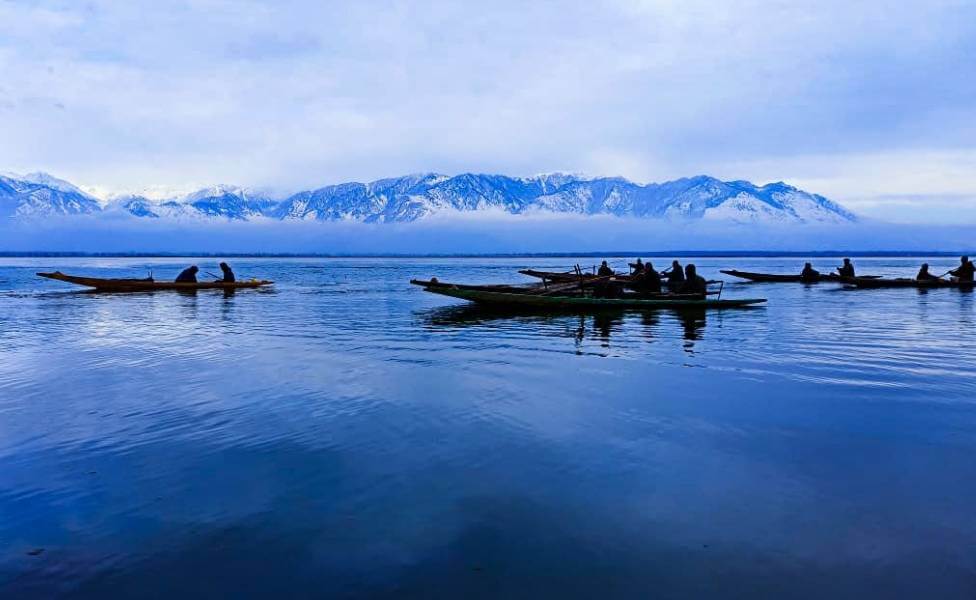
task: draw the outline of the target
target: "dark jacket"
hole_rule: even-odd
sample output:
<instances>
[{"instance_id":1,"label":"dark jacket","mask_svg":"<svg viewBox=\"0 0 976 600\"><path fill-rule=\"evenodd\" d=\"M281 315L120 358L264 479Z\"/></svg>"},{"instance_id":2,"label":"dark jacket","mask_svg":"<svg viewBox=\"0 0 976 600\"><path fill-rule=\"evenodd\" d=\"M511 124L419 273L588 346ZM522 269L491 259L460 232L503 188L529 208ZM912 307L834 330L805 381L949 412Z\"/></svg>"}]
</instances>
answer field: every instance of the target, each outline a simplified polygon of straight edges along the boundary
<instances>
[{"instance_id":1,"label":"dark jacket","mask_svg":"<svg viewBox=\"0 0 976 600\"><path fill-rule=\"evenodd\" d=\"M707 290L707 282L702 276L697 275L692 279L686 280L679 289L677 293L686 294L706 294Z\"/></svg>"},{"instance_id":2,"label":"dark jacket","mask_svg":"<svg viewBox=\"0 0 976 600\"><path fill-rule=\"evenodd\" d=\"M608 266L602 264L598 270L597 275L602 277L605 276L611 276L615 274L613 270Z\"/></svg>"},{"instance_id":3,"label":"dark jacket","mask_svg":"<svg viewBox=\"0 0 976 600\"><path fill-rule=\"evenodd\" d=\"M801 273L801 278L806 281L815 281L819 279L821 275L820 272L812 268L805 267Z\"/></svg>"},{"instance_id":4,"label":"dark jacket","mask_svg":"<svg viewBox=\"0 0 976 600\"><path fill-rule=\"evenodd\" d=\"M187 283L196 283L197 281L196 275L197 269L194 269L194 267L189 267L180 273L175 280L176 282Z\"/></svg>"},{"instance_id":5,"label":"dark jacket","mask_svg":"<svg viewBox=\"0 0 976 600\"><path fill-rule=\"evenodd\" d=\"M974 272L976 272L976 267L972 261L968 261L956 269L950 272L950 274L956 277L961 281L971 282L974 281Z\"/></svg>"},{"instance_id":6,"label":"dark jacket","mask_svg":"<svg viewBox=\"0 0 976 600\"><path fill-rule=\"evenodd\" d=\"M683 269L679 266L674 267L666 274L668 279L669 284L683 283L685 281L685 277Z\"/></svg>"},{"instance_id":7,"label":"dark jacket","mask_svg":"<svg viewBox=\"0 0 976 600\"><path fill-rule=\"evenodd\" d=\"M837 268L838 274L843 277L855 277L855 270L852 262Z\"/></svg>"},{"instance_id":8,"label":"dark jacket","mask_svg":"<svg viewBox=\"0 0 976 600\"><path fill-rule=\"evenodd\" d=\"M922 267L916 276L916 280L926 281L929 280L935 280L939 278L935 276L929 272L927 267Z\"/></svg>"},{"instance_id":9,"label":"dark jacket","mask_svg":"<svg viewBox=\"0 0 976 600\"><path fill-rule=\"evenodd\" d=\"M222 281L230 283L236 281L234 273L228 265L225 264L220 267L222 271L223 275Z\"/></svg>"},{"instance_id":10,"label":"dark jacket","mask_svg":"<svg viewBox=\"0 0 976 600\"><path fill-rule=\"evenodd\" d=\"M652 269L645 269L645 270L632 276L629 287L634 290L640 293L647 294L660 293L662 288L662 283L660 275Z\"/></svg>"},{"instance_id":11,"label":"dark jacket","mask_svg":"<svg viewBox=\"0 0 976 600\"><path fill-rule=\"evenodd\" d=\"M645 269L644 276L644 290L648 293L657 293L661 292L662 282L660 275L654 269Z\"/></svg>"}]
</instances>

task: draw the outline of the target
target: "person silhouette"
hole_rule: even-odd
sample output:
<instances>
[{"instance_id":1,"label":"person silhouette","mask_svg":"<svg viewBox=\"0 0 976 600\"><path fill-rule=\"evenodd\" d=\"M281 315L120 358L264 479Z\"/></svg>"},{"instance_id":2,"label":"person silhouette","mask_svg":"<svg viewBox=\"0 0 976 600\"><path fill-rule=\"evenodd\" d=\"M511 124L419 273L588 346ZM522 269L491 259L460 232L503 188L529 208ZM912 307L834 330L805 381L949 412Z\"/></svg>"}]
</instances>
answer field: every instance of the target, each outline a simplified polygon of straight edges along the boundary
<instances>
[{"instance_id":1,"label":"person silhouette","mask_svg":"<svg viewBox=\"0 0 976 600\"><path fill-rule=\"evenodd\" d=\"M976 268L967 256L962 256L960 260L961 263L959 267L949 272L949 274L957 278L961 282L970 283L974 282L974 273L976 273Z\"/></svg>"},{"instance_id":2,"label":"person silhouette","mask_svg":"<svg viewBox=\"0 0 976 600\"><path fill-rule=\"evenodd\" d=\"M232 283L236 281L235 276L229 265L225 262L221 262L219 265L223 275L222 281L226 283Z\"/></svg>"},{"instance_id":3,"label":"person silhouette","mask_svg":"<svg viewBox=\"0 0 976 600\"><path fill-rule=\"evenodd\" d=\"M196 275L199 269L195 264L183 270L175 280L175 282L182 283L196 283L197 281Z\"/></svg>"}]
</instances>

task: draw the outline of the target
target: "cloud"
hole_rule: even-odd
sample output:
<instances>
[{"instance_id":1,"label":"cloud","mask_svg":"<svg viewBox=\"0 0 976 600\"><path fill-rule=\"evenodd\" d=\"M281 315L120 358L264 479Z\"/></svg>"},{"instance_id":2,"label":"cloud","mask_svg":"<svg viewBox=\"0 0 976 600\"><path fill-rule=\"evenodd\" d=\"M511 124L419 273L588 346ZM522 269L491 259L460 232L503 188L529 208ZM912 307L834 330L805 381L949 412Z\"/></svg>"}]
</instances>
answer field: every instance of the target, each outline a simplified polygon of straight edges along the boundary
<instances>
[{"instance_id":1,"label":"cloud","mask_svg":"<svg viewBox=\"0 0 976 600\"><path fill-rule=\"evenodd\" d=\"M941 155L976 156L976 77L969 77L976 40L976 4L946 1L909 4L826 2L609 1L600 3L432 2L279 2L211 0L178 4L146 2L26 3L0 2L0 21L6 24L0 43L0 132L17 143L0 144L0 165L7 170L48 170L83 185L115 189L231 183L299 188L420 171L531 173L564 170L658 180L700 173L755 180L814 181L812 189L845 203L915 193L923 210L926 194L969 194L969 183L941 182L938 190L924 189L933 179L904 169L907 156L919 172L939 173ZM862 173L844 165L868 163L875 166Z\"/></svg>"}]
</instances>

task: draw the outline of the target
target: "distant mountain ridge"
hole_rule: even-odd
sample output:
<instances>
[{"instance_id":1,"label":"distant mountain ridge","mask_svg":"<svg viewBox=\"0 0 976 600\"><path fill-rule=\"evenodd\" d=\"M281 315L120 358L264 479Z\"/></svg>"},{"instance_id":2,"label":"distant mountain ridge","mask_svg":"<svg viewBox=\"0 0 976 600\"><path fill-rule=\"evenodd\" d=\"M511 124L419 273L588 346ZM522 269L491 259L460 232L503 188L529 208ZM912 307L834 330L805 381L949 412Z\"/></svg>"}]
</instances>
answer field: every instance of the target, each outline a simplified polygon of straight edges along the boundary
<instances>
[{"instance_id":1,"label":"distant mountain ridge","mask_svg":"<svg viewBox=\"0 0 976 600\"><path fill-rule=\"evenodd\" d=\"M242 221L262 219L281 220L354 221L373 223L408 223L443 213L501 211L511 214L549 213L583 215L609 215L638 218L773 223L839 223L856 221L854 214L828 199L779 182L758 186L746 181L723 181L704 175L661 183L638 184L619 177L588 178L559 173L520 178L499 175L466 173L454 176L431 173L422 173L364 183L343 183L295 193L281 199L236 186L221 185L209 187L185 196L163 200L151 200L142 196L119 196L104 204L70 183L39 172L24 176L0 175L0 217L39 218L55 215L111 214L143 219L208 219Z\"/></svg>"}]
</instances>

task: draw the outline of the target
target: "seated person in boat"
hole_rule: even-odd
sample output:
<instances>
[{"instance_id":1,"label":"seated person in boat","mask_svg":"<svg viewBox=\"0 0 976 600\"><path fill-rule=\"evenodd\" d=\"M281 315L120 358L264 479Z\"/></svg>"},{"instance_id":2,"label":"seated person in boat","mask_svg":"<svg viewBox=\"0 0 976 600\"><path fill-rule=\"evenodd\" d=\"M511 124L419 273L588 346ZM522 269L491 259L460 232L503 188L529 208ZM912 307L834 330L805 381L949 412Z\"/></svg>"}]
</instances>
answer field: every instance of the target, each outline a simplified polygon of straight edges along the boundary
<instances>
[{"instance_id":1,"label":"seated person in boat","mask_svg":"<svg viewBox=\"0 0 976 600\"><path fill-rule=\"evenodd\" d=\"M639 272L635 271L631 279L629 287L641 294L657 294L661 293L662 287L662 281L660 275L654 268L652 263L648 262L644 266L643 270Z\"/></svg>"},{"instance_id":2,"label":"seated person in boat","mask_svg":"<svg viewBox=\"0 0 976 600\"><path fill-rule=\"evenodd\" d=\"M705 295L707 291L707 281L702 277L697 274L695 265L690 264L685 267L685 280L681 287L678 289L678 293L683 294Z\"/></svg>"},{"instance_id":3,"label":"seated person in boat","mask_svg":"<svg viewBox=\"0 0 976 600\"><path fill-rule=\"evenodd\" d=\"M821 275L819 271L815 270L810 262L806 262L801 273L801 281L818 281Z\"/></svg>"},{"instance_id":4,"label":"seated person in boat","mask_svg":"<svg viewBox=\"0 0 976 600\"><path fill-rule=\"evenodd\" d=\"M920 268L915 278L916 280L921 281L930 281L939 279L937 276L933 275L929 272L929 267L928 263L923 263Z\"/></svg>"},{"instance_id":5,"label":"seated person in boat","mask_svg":"<svg viewBox=\"0 0 976 600\"><path fill-rule=\"evenodd\" d=\"M959 267L949 272L949 274L957 278L961 282L974 282L974 273L976 273L976 267L966 255L961 258L961 263Z\"/></svg>"},{"instance_id":6,"label":"seated person in boat","mask_svg":"<svg viewBox=\"0 0 976 600\"><path fill-rule=\"evenodd\" d=\"M642 273L644 270L644 264L641 258L639 258L633 263L628 264L632 270L632 274L636 275Z\"/></svg>"},{"instance_id":7,"label":"seated person in boat","mask_svg":"<svg viewBox=\"0 0 976 600\"><path fill-rule=\"evenodd\" d=\"M175 282L180 283L196 283L197 281L196 275L199 270L197 266L193 265L184 270L179 274L175 280Z\"/></svg>"},{"instance_id":8,"label":"seated person in boat","mask_svg":"<svg viewBox=\"0 0 976 600\"><path fill-rule=\"evenodd\" d=\"M854 266L849 258L844 258L842 266L837 268L838 274L842 277L847 277L852 278L856 277L855 272Z\"/></svg>"},{"instance_id":9,"label":"seated person in boat","mask_svg":"<svg viewBox=\"0 0 976 600\"><path fill-rule=\"evenodd\" d=\"M670 269L661 274L668 276L667 277L669 287L680 287L685 281L685 274L678 260L674 260Z\"/></svg>"},{"instance_id":10,"label":"seated person in boat","mask_svg":"<svg viewBox=\"0 0 976 600\"><path fill-rule=\"evenodd\" d=\"M661 293L662 281L660 274L654 268L652 262L645 263L644 273L644 277L646 293Z\"/></svg>"},{"instance_id":11,"label":"seated person in boat","mask_svg":"<svg viewBox=\"0 0 976 600\"><path fill-rule=\"evenodd\" d=\"M609 267L607 261L603 260L598 270L597 275L601 277L612 276L615 274L612 268Z\"/></svg>"},{"instance_id":12,"label":"seated person in boat","mask_svg":"<svg viewBox=\"0 0 976 600\"><path fill-rule=\"evenodd\" d=\"M226 262L221 262L219 265L223 275L222 282L227 283L232 283L236 281L234 273Z\"/></svg>"}]
</instances>

